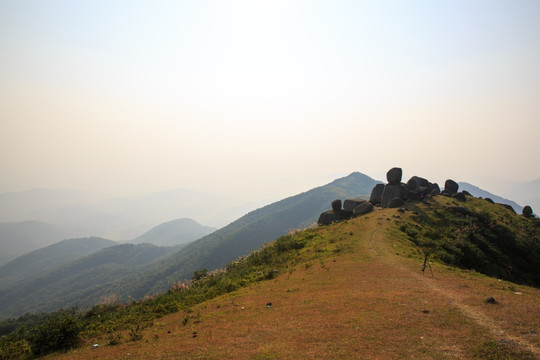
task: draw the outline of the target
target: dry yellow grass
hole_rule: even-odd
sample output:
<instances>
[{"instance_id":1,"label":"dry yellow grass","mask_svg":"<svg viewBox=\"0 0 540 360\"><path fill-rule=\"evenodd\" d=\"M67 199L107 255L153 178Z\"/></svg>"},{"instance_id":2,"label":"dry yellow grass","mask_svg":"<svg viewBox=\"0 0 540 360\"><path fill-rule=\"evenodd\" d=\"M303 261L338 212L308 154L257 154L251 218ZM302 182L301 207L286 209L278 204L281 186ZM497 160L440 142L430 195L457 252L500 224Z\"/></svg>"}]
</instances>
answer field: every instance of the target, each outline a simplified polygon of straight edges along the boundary
<instances>
[{"instance_id":1,"label":"dry yellow grass","mask_svg":"<svg viewBox=\"0 0 540 360\"><path fill-rule=\"evenodd\" d=\"M198 305L190 314L178 313L156 320L153 325L143 331L143 340L135 342L125 340L117 346L105 346L106 338L91 339L78 349L46 357L53 359L473 359L481 355L482 347L489 343L512 349L523 358L540 358L540 290L503 282L490 278L433 264L434 278L429 272L420 277L421 262L396 255L392 239L388 239L386 228L393 225L388 219L397 214L393 209L377 211L365 217L322 228L321 232L330 231L349 250L335 253L331 251L300 264L275 278ZM485 304L485 298L493 296L499 304ZM92 343L100 343L99 347L92 350ZM301 251L313 251L312 247Z\"/></svg>"}]
</instances>

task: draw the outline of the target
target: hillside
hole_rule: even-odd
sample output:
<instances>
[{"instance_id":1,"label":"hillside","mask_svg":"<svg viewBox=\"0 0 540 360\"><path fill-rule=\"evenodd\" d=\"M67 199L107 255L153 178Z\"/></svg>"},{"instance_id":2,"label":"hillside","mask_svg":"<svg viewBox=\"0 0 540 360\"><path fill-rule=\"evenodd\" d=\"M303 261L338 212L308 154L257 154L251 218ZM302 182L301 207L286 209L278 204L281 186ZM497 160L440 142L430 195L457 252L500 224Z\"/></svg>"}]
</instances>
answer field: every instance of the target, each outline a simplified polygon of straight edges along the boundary
<instances>
[{"instance_id":1,"label":"hillside","mask_svg":"<svg viewBox=\"0 0 540 360\"><path fill-rule=\"evenodd\" d=\"M19 257L0 267L0 289L4 288L28 277L34 276L88 255L106 247L117 245L114 241L98 238L83 238L79 239L72 239L64 240L55 244L30 252Z\"/></svg>"},{"instance_id":2,"label":"hillside","mask_svg":"<svg viewBox=\"0 0 540 360\"><path fill-rule=\"evenodd\" d=\"M105 295L94 290L103 284L120 278L130 273L137 273L144 265L176 251L174 247L159 247L148 244L123 244L102 249L89 255L44 272L40 272L17 283L0 289L0 319L22 315L27 312L44 312L57 310L62 307L83 306L100 302ZM114 293L114 289L110 289L110 293Z\"/></svg>"},{"instance_id":3,"label":"hillside","mask_svg":"<svg viewBox=\"0 0 540 360\"><path fill-rule=\"evenodd\" d=\"M39 249L70 237L70 232L62 227L38 221L24 221L18 222L0 223L0 266L28 252Z\"/></svg>"},{"instance_id":4,"label":"hillside","mask_svg":"<svg viewBox=\"0 0 540 360\"><path fill-rule=\"evenodd\" d=\"M108 288L114 288L114 293L120 300L126 300L129 295L135 298L141 298L152 293L164 291L178 281L191 278L194 271L205 268L210 269L218 268L239 257L259 248L264 244L292 230L307 227L314 224L322 211L328 210L331 201L337 198L345 198L368 197L372 189L377 182L364 174L358 173L353 173L346 177L338 179L328 184L271 204L251 212L228 225L186 246L176 253L153 264L149 264L145 269L136 274L130 275L99 291L109 291Z\"/></svg>"},{"instance_id":5,"label":"hillside","mask_svg":"<svg viewBox=\"0 0 540 360\"><path fill-rule=\"evenodd\" d=\"M467 191L472 195L476 197L489 198L493 200L494 202L504 204L510 205L517 212L515 213L521 214L524 205L520 205L514 201L513 201L491 193L476 186L465 182L459 182L460 189Z\"/></svg>"},{"instance_id":6,"label":"hillside","mask_svg":"<svg viewBox=\"0 0 540 360\"><path fill-rule=\"evenodd\" d=\"M469 270L456 268L437 261L430 263L424 275L420 273L424 253L428 250L434 259L444 259L446 254L456 253L455 248L444 248L432 232L445 224L454 232L447 239L457 249L471 248L477 240L489 234L491 224L478 221L483 218L505 216L497 225L515 235L515 243L491 242L491 250L478 246L478 257L503 248L510 257L499 259L496 264L507 268L526 261L533 271L529 274L522 273L520 282L534 281L538 265L540 221L513 214L505 208L480 199L467 198L468 216L456 211L455 207L464 204L438 195L422 203L408 203L401 209L378 209L367 215L328 226L315 228L280 238L244 259L228 264L226 272L220 272L193 283L189 288L179 286L161 296L125 307L114 304L95 308L79 320L84 326L83 341L77 349L47 357L53 359L115 359L128 357L132 359L224 359L319 359L323 358L410 359L540 359L540 338L538 334L540 307L540 290ZM511 254L520 252L523 245L532 253L529 258L513 259ZM477 224L474 235L461 236L466 225ZM495 299L492 303L485 301L491 297ZM457 259L445 258L447 263Z\"/></svg>"},{"instance_id":7,"label":"hillside","mask_svg":"<svg viewBox=\"0 0 540 360\"><path fill-rule=\"evenodd\" d=\"M188 243L197 240L217 229L202 225L191 219L185 218L164 222L129 242L134 244L147 243L159 246L174 246Z\"/></svg>"},{"instance_id":8,"label":"hillside","mask_svg":"<svg viewBox=\"0 0 540 360\"><path fill-rule=\"evenodd\" d=\"M344 178L335 180L331 183L269 205L251 212L225 227L176 251L171 248L158 250L140 245L136 248L122 247L114 247L74 262L70 268L60 267L37 279L31 279L13 289L4 289L0 294L0 317L16 316L29 311L51 311L61 307L76 305L84 306L97 303L106 298L117 298L122 301L141 298L155 293L164 291L178 281L191 278L194 271L205 268L211 269L218 268L239 257L257 249L265 243L271 241L293 229L306 227L315 222L321 212L328 209L330 203L334 198L368 196L376 181L360 173L354 173ZM124 267L122 260L131 257L130 249L145 249L158 254L145 261L136 262ZM117 260L106 254L116 251ZM106 255L108 260L102 264L99 258ZM39 298L30 294L39 294Z\"/></svg>"}]
</instances>

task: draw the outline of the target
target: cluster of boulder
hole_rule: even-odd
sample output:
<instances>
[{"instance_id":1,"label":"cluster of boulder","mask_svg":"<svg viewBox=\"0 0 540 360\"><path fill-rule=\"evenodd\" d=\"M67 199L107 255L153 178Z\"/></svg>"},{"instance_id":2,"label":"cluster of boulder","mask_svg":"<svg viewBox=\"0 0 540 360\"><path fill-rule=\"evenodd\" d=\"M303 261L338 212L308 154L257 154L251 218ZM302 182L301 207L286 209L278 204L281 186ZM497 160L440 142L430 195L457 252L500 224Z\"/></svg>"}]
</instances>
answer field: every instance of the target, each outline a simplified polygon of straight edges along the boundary
<instances>
[{"instance_id":1,"label":"cluster of boulder","mask_svg":"<svg viewBox=\"0 0 540 360\"><path fill-rule=\"evenodd\" d=\"M319 217L318 224L322 225L326 225L353 217L365 214L373 210L374 206L380 206L384 208L395 208L403 206L406 200L413 201L423 201L426 195L441 195L454 198L460 201L466 202L466 195L471 196L471 194L466 191L459 192L459 184L453 180L449 179L445 181L443 190L441 190L438 184L429 182L427 179L416 176L411 177L406 183L402 183L402 169L396 167L389 170L386 175L387 180L387 184L377 184L372 190L369 201L361 199L349 199L345 200L342 207L342 201L338 199L332 202L332 210L324 212ZM532 210L529 205L523 209L523 215L529 218L533 216Z\"/></svg>"}]
</instances>

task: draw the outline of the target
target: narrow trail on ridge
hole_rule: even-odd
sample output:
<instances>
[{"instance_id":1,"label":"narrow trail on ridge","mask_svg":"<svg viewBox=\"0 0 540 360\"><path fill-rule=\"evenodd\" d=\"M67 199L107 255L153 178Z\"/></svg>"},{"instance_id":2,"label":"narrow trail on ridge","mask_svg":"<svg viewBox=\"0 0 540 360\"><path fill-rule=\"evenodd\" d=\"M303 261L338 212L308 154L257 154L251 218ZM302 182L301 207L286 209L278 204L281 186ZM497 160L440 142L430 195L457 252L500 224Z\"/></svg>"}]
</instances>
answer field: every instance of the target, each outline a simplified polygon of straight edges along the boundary
<instances>
[{"instance_id":1,"label":"narrow trail on ridge","mask_svg":"<svg viewBox=\"0 0 540 360\"><path fill-rule=\"evenodd\" d=\"M374 231L369 241L368 246L372 254L379 254L378 260L383 262L399 271L400 276L405 276L411 278L420 278L422 286L430 291L441 295L446 298L448 303L455 307L465 316L470 319L496 337L498 341L514 343L523 349L534 354L536 358L540 359L540 349L536 346L522 337L511 333L499 325L498 321L484 312L476 309L465 302L467 297L465 292L470 287L466 286L459 288L445 287L447 274L443 274L444 270L440 269L435 270L441 274L431 276L427 274L424 276L420 276L420 264L417 271L413 271L411 261L393 255L389 239L386 239L384 234L385 228L377 227ZM392 254L391 256L382 254Z\"/></svg>"}]
</instances>

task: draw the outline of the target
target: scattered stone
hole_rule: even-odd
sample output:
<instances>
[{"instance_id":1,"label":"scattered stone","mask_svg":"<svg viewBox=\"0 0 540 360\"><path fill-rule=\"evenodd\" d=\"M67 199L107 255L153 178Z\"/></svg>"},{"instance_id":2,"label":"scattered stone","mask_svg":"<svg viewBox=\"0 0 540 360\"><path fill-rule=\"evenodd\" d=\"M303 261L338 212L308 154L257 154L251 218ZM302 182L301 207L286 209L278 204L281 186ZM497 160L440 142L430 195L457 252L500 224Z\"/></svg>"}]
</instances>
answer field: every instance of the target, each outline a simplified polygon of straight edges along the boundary
<instances>
[{"instance_id":1,"label":"scattered stone","mask_svg":"<svg viewBox=\"0 0 540 360\"><path fill-rule=\"evenodd\" d=\"M377 184L372 190L369 201L372 205L376 205L381 203L382 194L384 190L385 186L384 184Z\"/></svg>"},{"instance_id":2,"label":"scattered stone","mask_svg":"<svg viewBox=\"0 0 540 360\"><path fill-rule=\"evenodd\" d=\"M460 201L465 202L466 200L465 194L462 192L458 192L460 193L456 193L452 195L452 197Z\"/></svg>"},{"instance_id":3,"label":"scattered stone","mask_svg":"<svg viewBox=\"0 0 540 360\"><path fill-rule=\"evenodd\" d=\"M92 348L95 349L99 347L99 344L93 344Z\"/></svg>"},{"instance_id":4,"label":"scattered stone","mask_svg":"<svg viewBox=\"0 0 540 360\"><path fill-rule=\"evenodd\" d=\"M492 297L488 297L485 301L485 303L490 304L497 304L497 301Z\"/></svg>"},{"instance_id":5,"label":"scattered stone","mask_svg":"<svg viewBox=\"0 0 540 360\"><path fill-rule=\"evenodd\" d=\"M266 308L271 308L272 304L273 303L269 302L266 304Z\"/></svg>"},{"instance_id":6,"label":"scattered stone","mask_svg":"<svg viewBox=\"0 0 540 360\"><path fill-rule=\"evenodd\" d=\"M467 196L472 196L468 191L464 190L462 190L462 193Z\"/></svg>"},{"instance_id":7,"label":"scattered stone","mask_svg":"<svg viewBox=\"0 0 540 360\"><path fill-rule=\"evenodd\" d=\"M449 207L449 209L457 213L464 215L471 215L471 213L469 209L465 207L459 206L453 206Z\"/></svg>"},{"instance_id":8,"label":"scattered stone","mask_svg":"<svg viewBox=\"0 0 540 360\"><path fill-rule=\"evenodd\" d=\"M334 212L339 212L342 208L342 201L339 199L332 201L331 205Z\"/></svg>"},{"instance_id":9,"label":"scattered stone","mask_svg":"<svg viewBox=\"0 0 540 360\"><path fill-rule=\"evenodd\" d=\"M431 312L428 310L422 310L422 314L423 313L427 314Z\"/></svg>"},{"instance_id":10,"label":"scattered stone","mask_svg":"<svg viewBox=\"0 0 540 360\"><path fill-rule=\"evenodd\" d=\"M400 168L394 167L388 171L386 175L388 183L393 185L400 184L402 177L402 169Z\"/></svg>"},{"instance_id":11,"label":"scattered stone","mask_svg":"<svg viewBox=\"0 0 540 360\"><path fill-rule=\"evenodd\" d=\"M532 217L533 213L531 206L527 205L523 208L522 213L525 217Z\"/></svg>"},{"instance_id":12,"label":"scattered stone","mask_svg":"<svg viewBox=\"0 0 540 360\"><path fill-rule=\"evenodd\" d=\"M199 335L198 334L197 332L193 332L192 335L193 338L195 338Z\"/></svg>"},{"instance_id":13,"label":"scattered stone","mask_svg":"<svg viewBox=\"0 0 540 360\"><path fill-rule=\"evenodd\" d=\"M396 198L398 197L394 198L388 203L388 207L391 208L396 208L400 207L404 205L404 200L401 198Z\"/></svg>"},{"instance_id":14,"label":"scattered stone","mask_svg":"<svg viewBox=\"0 0 540 360\"><path fill-rule=\"evenodd\" d=\"M444 190L447 190L453 194L458 192L459 188L459 185L454 181L450 179L447 179L445 183Z\"/></svg>"},{"instance_id":15,"label":"scattered stone","mask_svg":"<svg viewBox=\"0 0 540 360\"><path fill-rule=\"evenodd\" d=\"M356 206L353 210L353 216L356 216L363 215L373 210L373 204L372 206L371 202L365 202Z\"/></svg>"},{"instance_id":16,"label":"scattered stone","mask_svg":"<svg viewBox=\"0 0 540 360\"><path fill-rule=\"evenodd\" d=\"M353 212L354 208L358 205L366 202L366 200L362 199L348 199L344 201L343 206L343 210L351 212Z\"/></svg>"},{"instance_id":17,"label":"scattered stone","mask_svg":"<svg viewBox=\"0 0 540 360\"><path fill-rule=\"evenodd\" d=\"M506 204L498 203L497 204L502 206L515 213L515 212L514 208L510 205Z\"/></svg>"}]
</instances>

